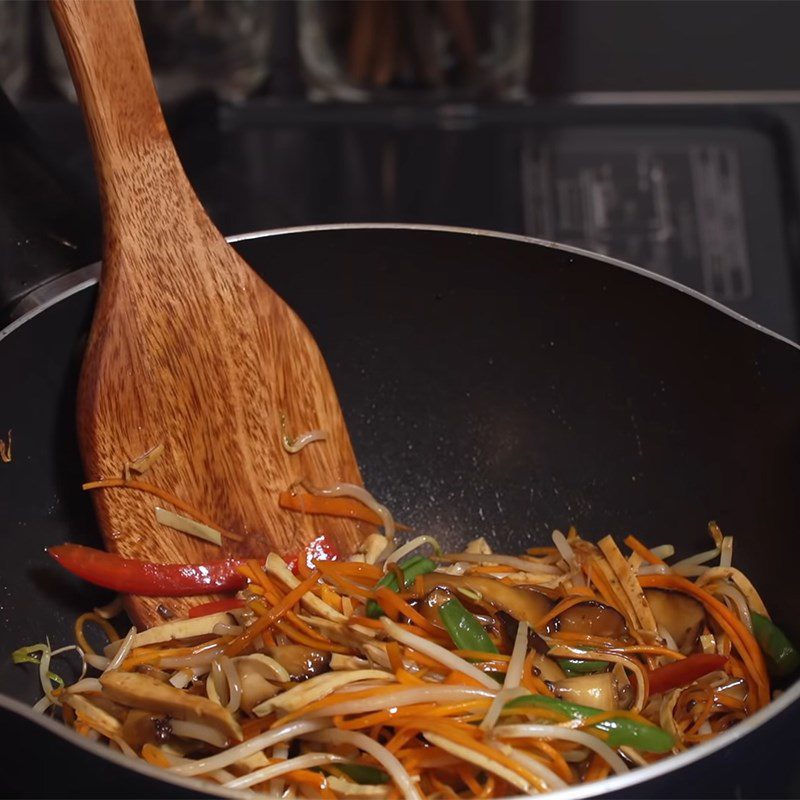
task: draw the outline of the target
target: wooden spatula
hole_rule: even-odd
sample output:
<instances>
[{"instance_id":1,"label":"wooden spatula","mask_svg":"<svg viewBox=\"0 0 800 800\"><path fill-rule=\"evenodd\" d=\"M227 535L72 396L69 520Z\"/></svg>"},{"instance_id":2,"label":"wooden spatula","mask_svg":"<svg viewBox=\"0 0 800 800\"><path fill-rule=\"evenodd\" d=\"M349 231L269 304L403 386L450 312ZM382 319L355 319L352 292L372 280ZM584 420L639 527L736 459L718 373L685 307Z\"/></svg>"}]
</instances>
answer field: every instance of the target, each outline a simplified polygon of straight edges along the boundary
<instances>
[{"instance_id":1,"label":"wooden spatula","mask_svg":"<svg viewBox=\"0 0 800 800\"><path fill-rule=\"evenodd\" d=\"M235 253L206 215L184 173L167 130L154 87L133 3L129 0L54 0L51 6L87 122L103 204L104 252L101 290L81 375L78 403L79 438L87 479L120 478L125 463L162 443L165 452L143 479L171 492L223 528L243 537L241 542L225 539L221 549L158 524L153 513L158 501L136 489L106 488L94 492L97 515L107 548L126 557L162 562L196 563L238 555L291 554L323 532L344 555L352 551L368 531L351 520L317 517L283 511L278 506L278 493L302 478L315 486L362 482L333 384L317 345L300 319ZM157 609L161 602L180 615L203 598L175 599L130 597L126 606L137 625L152 625L164 621ZM312 443L293 456L282 445L281 414L291 434L319 428L329 432L328 441Z\"/></svg>"}]
</instances>

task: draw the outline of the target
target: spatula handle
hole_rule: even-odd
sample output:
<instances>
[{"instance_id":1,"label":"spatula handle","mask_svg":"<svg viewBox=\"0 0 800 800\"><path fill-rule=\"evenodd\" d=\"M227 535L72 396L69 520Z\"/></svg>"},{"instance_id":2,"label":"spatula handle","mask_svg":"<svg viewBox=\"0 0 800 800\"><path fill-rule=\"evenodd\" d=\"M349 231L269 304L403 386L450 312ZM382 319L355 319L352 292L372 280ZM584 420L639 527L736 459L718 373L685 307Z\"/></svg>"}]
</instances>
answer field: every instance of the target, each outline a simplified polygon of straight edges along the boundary
<instances>
[{"instance_id":1,"label":"spatula handle","mask_svg":"<svg viewBox=\"0 0 800 800\"><path fill-rule=\"evenodd\" d=\"M167 228L174 213L173 195L195 198L170 139L155 89L133 0L51 0L50 7L85 116L103 203L106 239L124 237L127 230ZM130 219L141 208L148 219Z\"/></svg>"}]
</instances>

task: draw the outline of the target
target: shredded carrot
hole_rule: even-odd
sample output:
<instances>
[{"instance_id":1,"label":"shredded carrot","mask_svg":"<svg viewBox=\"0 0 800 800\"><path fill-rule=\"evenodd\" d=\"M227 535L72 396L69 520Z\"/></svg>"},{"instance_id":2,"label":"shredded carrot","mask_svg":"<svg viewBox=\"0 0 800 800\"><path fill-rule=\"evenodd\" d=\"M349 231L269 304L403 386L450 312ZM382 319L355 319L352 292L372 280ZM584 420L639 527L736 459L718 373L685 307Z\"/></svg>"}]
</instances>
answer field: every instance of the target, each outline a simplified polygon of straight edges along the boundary
<instances>
[{"instance_id":1,"label":"shredded carrot","mask_svg":"<svg viewBox=\"0 0 800 800\"><path fill-rule=\"evenodd\" d=\"M537 556L552 556L559 555L559 552L557 548L553 546L545 546L543 547L532 547L527 549L526 552L527 554Z\"/></svg>"},{"instance_id":2,"label":"shredded carrot","mask_svg":"<svg viewBox=\"0 0 800 800\"><path fill-rule=\"evenodd\" d=\"M573 783L574 777L570 768L562 754L546 740L538 739L534 739L532 742L533 747L539 750L550 760L552 769L568 784Z\"/></svg>"},{"instance_id":3,"label":"shredded carrot","mask_svg":"<svg viewBox=\"0 0 800 800\"><path fill-rule=\"evenodd\" d=\"M595 753L592 758L589 768L586 773L585 778L586 781L594 781L604 779L609 773L610 769L608 763L601 757Z\"/></svg>"},{"instance_id":4,"label":"shredded carrot","mask_svg":"<svg viewBox=\"0 0 800 800\"><path fill-rule=\"evenodd\" d=\"M213 528L226 538L240 542L244 541L245 537L227 530L218 525L207 516L173 494L149 483L137 480L129 480L114 478L85 482L82 488L86 490L113 488L119 488L135 490L154 495L163 501L169 503L200 522Z\"/></svg>"},{"instance_id":5,"label":"shredded carrot","mask_svg":"<svg viewBox=\"0 0 800 800\"><path fill-rule=\"evenodd\" d=\"M677 660L682 660L687 657L679 652L665 647L654 645L635 645L631 646L627 646L611 648L614 652L620 653L637 654L644 654L664 656Z\"/></svg>"},{"instance_id":6,"label":"shredded carrot","mask_svg":"<svg viewBox=\"0 0 800 800\"><path fill-rule=\"evenodd\" d=\"M320 573L315 570L308 578L300 583L283 597L268 613L255 621L241 634L226 645L225 652L229 657L237 655L243 651L258 635L266 630L285 615L287 611L294 607L319 579Z\"/></svg>"},{"instance_id":7,"label":"shredded carrot","mask_svg":"<svg viewBox=\"0 0 800 800\"><path fill-rule=\"evenodd\" d=\"M333 497L308 493L296 493L291 490L280 492L278 504L281 508L307 514L351 518L378 526L383 526L383 520L377 513L356 499L348 497ZM405 526L395 522L396 530L405 531L410 529Z\"/></svg>"},{"instance_id":8,"label":"shredded carrot","mask_svg":"<svg viewBox=\"0 0 800 800\"><path fill-rule=\"evenodd\" d=\"M323 641L309 637L296 628L287 621L282 620L274 623L275 627L291 640L297 644L303 645L312 649L320 650L333 653L346 654L351 653L350 649L345 646Z\"/></svg>"},{"instance_id":9,"label":"shredded carrot","mask_svg":"<svg viewBox=\"0 0 800 800\"><path fill-rule=\"evenodd\" d=\"M320 587L320 596L323 601L337 611L341 612L342 607L341 604L341 596L331 588L323 584Z\"/></svg>"},{"instance_id":10,"label":"shredded carrot","mask_svg":"<svg viewBox=\"0 0 800 800\"><path fill-rule=\"evenodd\" d=\"M405 669L405 667L402 667L394 671L399 684L416 686L425 685L425 681L417 674L412 673ZM387 647L387 650L390 644L398 644L395 642L391 642Z\"/></svg>"},{"instance_id":11,"label":"shredded carrot","mask_svg":"<svg viewBox=\"0 0 800 800\"><path fill-rule=\"evenodd\" d=\"M374 598L374 592L372 588L368 588L353 582L340 568L342 565L335 562L317 562L315 566L317 570L326 580L335 585L344 593L360 598L370 599Z\"/></svg>"},{"instance_id":12,"label":"shredded carrot","mask_svg":"<svg viewBox=\"0 0 800 800\"><path fill-rule=\"evenodd\" d=\"M401 598L398 594L387 587L380 587L375 590L375 598L385 612L394 611L399 615L408 619L431 636L435 638L447 638L444 631L436 627Z\"/></svg>"},{"instance_id":13,"label":"shredded carrot","mask_svg":"<svg viewBox=\"0 0 800 800\"><path fill-rule=\"evenodd\" d=\"M448 674L443 683L447 685L462 685L479 688L485 688L483 684L473 677L452 669ZM440 665L438 669L443 670L446 669Z\"/></svg>"},{"instance_id":14,"label":"shredded carrot","mask_svg":"<svg viewBox=\"0 0 800 800\"><path fill-rule=\"evenodd\" d=\"M404 670L401 650L399 644L395 641L391 641L386 644L386 650L390 663L391 668L396 674L399 672Z\"/></svg>"},{"instance_id":15,"label":"shredded carrot","mask_svg":"<svg viewBox=\"0 0 800 800\"><path fill-rule=\"evenodd\" d=\"M653 553L649 548L642 543L633 535L629 535L624 539L624 543L635 553L647 562L651 564L665 565L664 561Z\"/></svg>"},{"instance_id":16,"label":"shredded carrot","mask_svg":"<svg viewBox=\"0 0 800 800\"><path fill-rule=\"evenodd\" d=\"M163 768L170 768L170 763L166 756L163 754L159 748L153 745L148 742L143 745L141 753L142 757L150 764Z\"/></svg>"},{"instance_id":17,"label":"shredded carrot","mask_svg":"<svg viewBox=\"0 0 800 800\"><path fill-rule=\"evenodd\" d=\"M474 776L475 768L473 765L465 764L459 767L457 771L460 778L469 791L476 797L480 795L482 791L482 788Z\"/></svg>"},{"instance_id":18,"label":"shredded carrot","mask_svg":"<svg viewBox=\"0 0 800 800\"><path fill-rule=\"evenodd\" d=\"M407 728L400 731L396 732L390 740L385 745L390 752L395 753L401 749L411 739L415 737L417 732L412 728Z\"/></svg>"},{"instance_id":19,"label":"shredded carrot","mask_svg":"<svg viewBox=\"0 0 800 800\"><path fill-rule=\"evenodd\" d=\"M467 650L462 650L459 649L452 651L461 658L484 662L509 662L511 657L511 656L498 653L487 654L486 652Z\"/></svg>"},{"instance_id":20,"label":"shredded carrot","mask_svg":"<svg viewBox=\"0 0 800 800\"><path fill-rule=\"evenodd\" d=\"M546 789L540 777L530 772L523 766L510 757L476 739L477 731L473 726L456 722L455 720L425 719L416 721L415 726L422 730L441 734L453 742L470 749L501 764L541 791Z\"/></svg>"}]
</instances>

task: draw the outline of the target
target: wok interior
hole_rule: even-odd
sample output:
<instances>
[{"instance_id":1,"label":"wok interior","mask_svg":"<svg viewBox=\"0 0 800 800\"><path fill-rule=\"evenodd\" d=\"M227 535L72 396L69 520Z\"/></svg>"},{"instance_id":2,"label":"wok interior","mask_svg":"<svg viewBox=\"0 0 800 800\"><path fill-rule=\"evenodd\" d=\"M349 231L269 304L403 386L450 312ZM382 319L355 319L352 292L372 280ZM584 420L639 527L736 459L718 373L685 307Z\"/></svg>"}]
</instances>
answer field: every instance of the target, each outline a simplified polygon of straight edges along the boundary
<instances>
[{"instance_id":1,"label":"wok interior","mask_svg":"<svg viewBox=\"0 0 800 800\"><path fill-rule=\"evenodd\" d=\"M406 523L453 546L483 534L498 551L515 552L547 541L552 528L576 525L585 538L633 533L650 544L673 543L679 555L707 547L706 523L712 518L737 539L734 560L758 586L778 623L796 639L799 598L792 590L797 549L796 452L800 391L799 351L661 283L586 257L518 241L440 231L343 229L271 236L239 243L243 255L306 320L329 362L368 488ZM54 645L71 640L74 617L107 597L55 571L42 549L65 540L98 544L90 504L80 490L82 477L74 436L74 391L82 341L90 319L92 292L86 290L59 303L13 332L0 346L0 362L8 389L0 395L0 420L14 428L15 460L4 468L0 503L4 532L0 545L4 652L49 636ZM30 703L39 696L36 675L1 659L3 692Z\"/></svg>"}]
</instances>

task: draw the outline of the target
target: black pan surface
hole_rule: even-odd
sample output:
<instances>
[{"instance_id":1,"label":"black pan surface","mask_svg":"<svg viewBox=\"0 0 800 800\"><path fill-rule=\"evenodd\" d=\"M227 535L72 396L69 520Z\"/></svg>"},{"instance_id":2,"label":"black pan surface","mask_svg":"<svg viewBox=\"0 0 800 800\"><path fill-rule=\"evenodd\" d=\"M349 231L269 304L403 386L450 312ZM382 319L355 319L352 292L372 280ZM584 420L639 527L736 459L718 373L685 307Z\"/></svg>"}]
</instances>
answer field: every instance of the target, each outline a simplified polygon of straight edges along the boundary
<instances>
[{"instance_id":1,"label":"black pan surface","mask_svg":"<svg viewBox=\"0 0 800 800\"><path fill-rule=\"evenodd\" d=\"M651 544L670 542L686 555L708 547L706 524L713 518L736 540L734 558L759 588L779 624L800 640L800 593L796 588L800 406L800 349L653 276L596 257L519 238L431 228L354 226L256 235L239 241L236 248L299 313L316 337L332 371L367 486L404 521L451 544L482 534L498 549L513 552L548 541L552 528L574 524L585 537L633 533ZM82 347L96 290L88 285L0 333L0 432L14 430L14 461L0 467L0 653L43 639L67 643L75 616L108 598L56 570L42 548L67 540L99 545L90 504L80 490L81 471L75 438L74 395ZM749 723L718 740L732 745L713 754L708 746L673 761L695 765L674 772L670 764L638 774L649 781L626 789L621 781L604 787L631 796L770 795L747 764L756 741L777 743L800 722L794 685L758 725ZM36 727L2 712L0 724L6 736L20 736L15 768L0 772L9 794L124 795L174 796L182 790L142 776L131 779ZM6 655L0 658L1 691L28 704L39 698L34 669L14 666ZM774 795L797 793L800 774L791 759L770 759ZM25 764L45 747L65 761L62 775ZM85 783L75 764L93 765ZM574 797L597 790L582 786Z\"/></svg>"}]
</instances>

